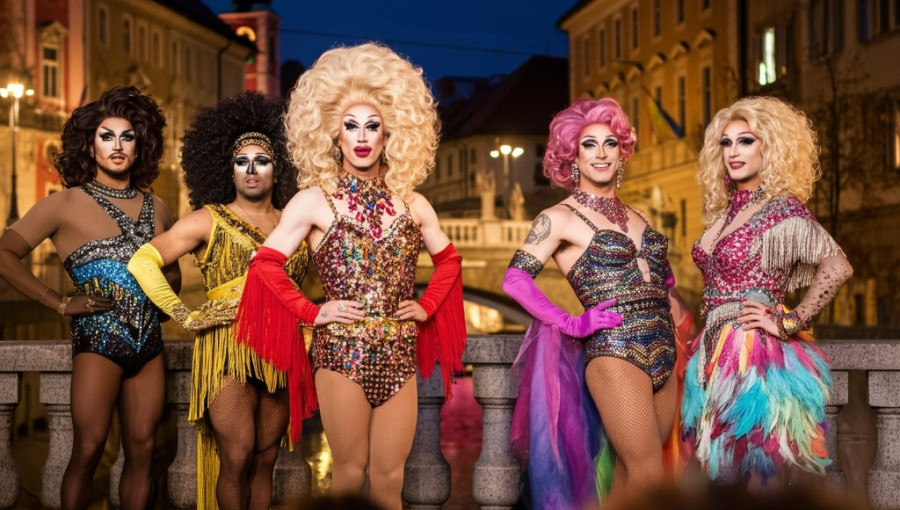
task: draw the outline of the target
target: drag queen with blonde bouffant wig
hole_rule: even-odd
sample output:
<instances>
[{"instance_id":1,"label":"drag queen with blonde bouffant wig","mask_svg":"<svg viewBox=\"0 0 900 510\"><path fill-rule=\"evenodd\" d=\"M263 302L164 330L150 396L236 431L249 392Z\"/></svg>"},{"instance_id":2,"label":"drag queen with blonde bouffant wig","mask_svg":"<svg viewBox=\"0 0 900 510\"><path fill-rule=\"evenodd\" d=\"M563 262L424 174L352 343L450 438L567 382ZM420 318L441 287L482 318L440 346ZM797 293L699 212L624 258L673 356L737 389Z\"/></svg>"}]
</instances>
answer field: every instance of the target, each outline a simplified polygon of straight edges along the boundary
<instances>
[{"instance_id":1,"label":"drag queen with blonde bouffant wig","mask_svg":"<svg viewBox=\"0 0 900 510\"><path fill-rule=\"evenodd\" d=\"M318 398L322 421L333 456L332 494L361 493L368 476L371 500L387 509L400 510L404 465L413 441L417 413L416 360L423 377L428 377L439 359L448 395L453 371L460 370L465 340L465 324L462 307L461 258L441 229L431 204L413 189L424 180L433 167L438 138L438 122L433 99L419 69L383 45L371 44L329 50L300 78L291 95L286 123L289 150L300 171L300 192L287 204L280 222L259 251L250 268L237 319L238 338L255 344L258 352L306 383L302 397L304 414L312 411ZM282 270L283 261L306 239L322 281L326 301L318 307L292 286ZM423 246L431 256L435 271L424 293L415 301L413 291L419 251ZM297 333L297 323L315 329L312 350L315 384L305 356L295 356L303 342Z\"/></svg>"},{"instance_id":2,"label":"drag queen with blonde bouffant wig","mask_svg":"<svg viewBox=\"0 0 900 510\"><path fill-rule=\"evenodd\" d=\"M812 196L814 183L819 178L818 147L810 121L803 113L781 100L764 96L743 99L718 112L706 131L697 177L702 189L708 226L691 253L704 278L702 311L706 326L693 345L685 376L685 392L682 404L683 435L712 479L755 487L788 484L799 470L822 474L830 462L825 445L825 407L833 382L823 353L814 344L807 325L833 298L853 271L841 249L803 204ZM801 287L810 287L794 309L785 305L787 294Z\"/></svg>"}]
</instances>

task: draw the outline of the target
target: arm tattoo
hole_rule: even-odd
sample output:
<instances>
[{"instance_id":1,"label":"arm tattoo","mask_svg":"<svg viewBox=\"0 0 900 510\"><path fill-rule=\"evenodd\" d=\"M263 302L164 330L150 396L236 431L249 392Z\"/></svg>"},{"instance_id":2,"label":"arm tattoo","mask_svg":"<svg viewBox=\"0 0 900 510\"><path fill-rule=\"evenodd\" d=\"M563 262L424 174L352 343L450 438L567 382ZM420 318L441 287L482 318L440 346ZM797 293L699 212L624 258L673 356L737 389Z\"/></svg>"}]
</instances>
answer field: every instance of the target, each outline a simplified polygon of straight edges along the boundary
<instances>
[{"instance_id":1,"label":"arm tattoo","mask_svg":"<svg viewBox=\"0 0 900 510\"><path fill-rule=\"evenodd\" d=\"M532 227L524 242L526 245L531 244L536 245L548 238L551 230L551 219L545 214L541 213L536 218L533 223Z\"/></svg>"}]
</instances>

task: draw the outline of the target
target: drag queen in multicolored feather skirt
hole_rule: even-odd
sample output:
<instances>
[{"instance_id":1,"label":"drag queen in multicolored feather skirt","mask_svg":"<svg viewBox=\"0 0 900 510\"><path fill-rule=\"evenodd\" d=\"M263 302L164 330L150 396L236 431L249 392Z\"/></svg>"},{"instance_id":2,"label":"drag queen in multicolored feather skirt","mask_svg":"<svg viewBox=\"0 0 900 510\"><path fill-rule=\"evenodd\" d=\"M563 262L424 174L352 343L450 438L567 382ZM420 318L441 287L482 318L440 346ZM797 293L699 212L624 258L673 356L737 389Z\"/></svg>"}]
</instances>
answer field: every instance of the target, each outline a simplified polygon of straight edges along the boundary
<instances>
[{"instance_id":1,"label":"drag queen in multicolored feather skirt","mask_svg":"<svg viewBox=\"0 0 900 510\"><path fill-rule=\"evenodd\" d=\"M807 323L832 300L840 286L852 275L852 268L840 248L803 204L810 196L819 173L815 135L806 116L784 102L770 98L748 98L718 112L706 132L704 147L700 155L698 180L704 188L704 205L711 223L692 251L693 258L705 278L702 313L706 318L705 328L694 342L685 375L685 392L682 403L683 437L695 450L695 454L713 480L763 486L790 475L794 468L821 474L830 462L825 445L825 407L832 385L828 363L808 332ZM807 285L809 289L793 311L785 305L786 294Z\"/></svg>"}]
</instances>

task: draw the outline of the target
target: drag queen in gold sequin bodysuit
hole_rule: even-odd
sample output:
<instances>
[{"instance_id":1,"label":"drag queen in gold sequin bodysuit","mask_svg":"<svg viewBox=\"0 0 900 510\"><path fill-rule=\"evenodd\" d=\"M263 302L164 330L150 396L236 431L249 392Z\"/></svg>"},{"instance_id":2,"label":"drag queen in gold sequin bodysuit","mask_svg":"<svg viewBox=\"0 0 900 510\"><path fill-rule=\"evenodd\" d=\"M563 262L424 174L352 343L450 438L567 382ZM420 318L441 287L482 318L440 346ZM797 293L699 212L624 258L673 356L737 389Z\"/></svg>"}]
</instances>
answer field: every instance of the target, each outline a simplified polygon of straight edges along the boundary
<instances>
[{"instance_id":1,"label":"drag queen in gold sequin bodysuit","mask_svg":"<svg viewBox=\"0 0 900 510\"><path fill-rule=\"evenodd\" d=\"M197 332L193 353L189 420L198 427L198 508L255 509L268 509L272 502L272 476L280 442L289 424L288 375L261 359L253 349L232 340L231 327L251 257L279 222L280 210L296 191L296 168L290 163L286 150L282 118L284 106L257 93L245 93L200 112L183 140L182 161L191 204L195 210L179 220L170 230L139 249L128 266L149 297L186 329ZM160 277L159 267L192 252L202 273L208 301L191 312ZM283 266L293 282L299 286L305 275L309 254L302 243ZM299 417L290 427L301 427Z\"/></svg>"},{"instance_id":2,"label":"drag queen in gold sequin bodysuit","mask_svg":"<svg viewBox=\"0 0 900 510\"><path fill-rule=\"evenodd\" d=\"M437 140L437 118L431 95L419 70L384 46L370 44L327 51L300 79L292 93L287 120L289 147L300 170L300 191L286 207L281 222L259 252L251 267L236 325L241 339L245 328L273 328L273 324L286 323L285 334L295 332L298 321L316 328L312 352L315 369L315 384L324 428L334 458L332 493L361 492L368 475L371 499L387 509L400 510L404 465L413 440L417 410L416 359L423 376L428 376L438 356L447 384L452 371L459 368L465 338L460 275L460 258L440 228L435 212L425 198L413 191L433 166ZM293 289L279 284L284 276L277 263L298 247L307 238L328 301L319 308ZM422 245L431 255L436 270L423 295L414 301L413 290L419 251ZM303 343L297 340L285 346L263 345L257 347L278 363ZM247 334L248 339L275 340L287 335L263 335ZM304 403L316 397L305 393Z\"/></svg>"}]
</instances>

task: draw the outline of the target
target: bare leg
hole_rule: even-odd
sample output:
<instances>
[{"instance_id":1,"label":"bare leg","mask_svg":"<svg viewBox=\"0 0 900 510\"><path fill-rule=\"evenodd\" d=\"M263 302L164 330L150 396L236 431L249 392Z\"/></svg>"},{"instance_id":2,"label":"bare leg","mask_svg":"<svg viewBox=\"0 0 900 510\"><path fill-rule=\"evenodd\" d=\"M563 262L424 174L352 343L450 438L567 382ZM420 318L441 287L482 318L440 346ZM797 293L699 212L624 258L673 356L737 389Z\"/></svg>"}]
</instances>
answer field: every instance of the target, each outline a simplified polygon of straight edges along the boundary
<instances>
[{"instance_id":1,"label":"bare leg","mask_svg":"<svg viewBox=\"0 0 900 510\"><path fill-rule=\"evenodd\" d=\"M617 454L617 463L607 504L610 508L614 508L643 489L662 481L664 476L662 453L662 443L672 424L673 416L659 417L656 409L674 411L674 403L666 401L675 397L675 385L672 377L655 397L648 375L627 361L609 357L599 357L590 361L586 369L586 380L588 388L599 411L611 443Z\"/></svg>"},{"instance_id":2,"label":"bare leg","mask_svg":"<svg viewBox=\"0 0 900 510\"><path fill-rule=\"evenodd\" d=\"M416 379L412 378L406 382L401 389L382 405L373 409L370 430L370 485L370 497L372 501L387 510L402 510L401 496L404 477L404 467L413 442L417 420L417 392Z\"/></svg>"},{"instance_id":3,"label":"bare leg","mask_svg":"<svg viewBox=\"0 0 900 510\"><path fill-rule=\"evenodd\" d=\"M122 369L111 361L99 355L91 353L76 354L73 360L71 391L71 404L74 434L72 453L62 481L61 490L61 509L66 510L86 509L90 502L93 476L102 454L109 430L112 413L119 391L122 374Z\"/></svg>"},{"instance_id":4,"label":"bare leg","mask_svg":"<svg viewBox=\"0 0 900 510\"><path fill-rule=\"evenodd\" d=\"M332 451L333 463L331 493L335 495L360 494L364 487L369 458L369 428L372 415L372 409L360 386L339 373L320 368L316 373L315 378L321 417L325 434Z\"/></svg>"},{"instance_id":5,"label":"bare leg","mask_svg":"<svg viewBox=\"0 0 900 510\"><path fill-rule=\"evenodd\" d=\"M266 510L271 506L273 485L273 472L279 451L280 441L285 434L289 423L289 395L286 389L279 390L275 393L269 393L264 387L256 388L258 401L255 416L256 442L250 472L250 500L249 509L254 510Z\"/></svg>"},{"instance_id":6,"label":"bare leg","mask_svg":"<svg viewBox=\"0 0 900 510\"><path fill-rule=\"evenodd\" d=\"M156 431L162 416L165 393L165 378L163 356L159 355L144 365L138 373L131 377L123 379L118 405L120 419L122 426L122 442L125 459L120 485L120 501L122 510L143 510L147 507L152 481L151 473Z\"/></svg>"}]
</instances>

